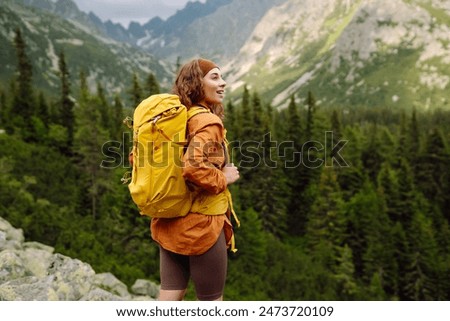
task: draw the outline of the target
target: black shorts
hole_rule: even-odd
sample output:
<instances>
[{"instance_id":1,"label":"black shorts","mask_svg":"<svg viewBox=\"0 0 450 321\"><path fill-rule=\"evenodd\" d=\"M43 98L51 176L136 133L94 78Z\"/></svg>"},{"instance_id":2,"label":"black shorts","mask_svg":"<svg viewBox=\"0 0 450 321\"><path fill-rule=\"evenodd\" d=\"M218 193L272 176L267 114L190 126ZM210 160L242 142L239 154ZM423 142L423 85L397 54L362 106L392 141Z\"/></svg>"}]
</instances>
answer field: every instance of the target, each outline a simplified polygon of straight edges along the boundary
<instances>
[{"instance_id":1,"label":"black shorts","mask_svg":"<svg viewBox=\"0 0 450 321\"><path fill-rule=\"evenodd\" d=\"M192 278L195 288L198 300L215 300L219 298L223 295L227 270L227 248L224 233L222 232L217 241L210 249L203 254L190 256L177 254L166 250L160 246L160 266L161 290L182 290L186 289L190 278Z\"/></svg>"}]
</instances>

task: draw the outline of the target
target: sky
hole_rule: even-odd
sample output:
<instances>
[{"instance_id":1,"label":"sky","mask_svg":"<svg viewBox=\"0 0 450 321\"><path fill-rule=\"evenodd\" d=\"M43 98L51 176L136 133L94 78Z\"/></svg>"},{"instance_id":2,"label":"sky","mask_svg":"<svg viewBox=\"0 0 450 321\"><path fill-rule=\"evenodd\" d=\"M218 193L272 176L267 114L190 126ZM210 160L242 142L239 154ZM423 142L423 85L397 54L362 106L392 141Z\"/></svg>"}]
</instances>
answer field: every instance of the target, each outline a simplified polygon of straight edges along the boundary
<instances>
[{"instance_id":1,"label":"sky","mask_svg":"<svg viewBox=\"0 0 450 321\"><path fill-rule=\"evenodd\" d=\"M192 2L196 0L73 0L77 5L79 9L87 13L91 11L95 13L98 17L104 21L109 20L120 23L125 27L128 27L129 22L132 21L140 22L141 24L145 23L155 16L165 19L172 15L185 6L188 1ZM201 2L205 2L207 0L198 0Z\"/></svg>"}]
</instances>

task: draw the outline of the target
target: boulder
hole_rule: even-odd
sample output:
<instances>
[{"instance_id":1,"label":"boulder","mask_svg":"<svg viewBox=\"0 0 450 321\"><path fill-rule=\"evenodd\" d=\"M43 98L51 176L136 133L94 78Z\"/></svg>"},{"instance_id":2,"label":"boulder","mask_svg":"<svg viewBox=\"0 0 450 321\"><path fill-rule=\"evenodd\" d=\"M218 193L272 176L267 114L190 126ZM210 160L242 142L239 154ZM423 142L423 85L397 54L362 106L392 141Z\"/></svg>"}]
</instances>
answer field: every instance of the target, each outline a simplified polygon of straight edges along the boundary
<instances>
[{"instance_id":1,"label":"boulder","mask_svg":"<svg viewBox=\"0 0 450 321\"><path fill-rule=\"evenodd\" d=\"M90 265L79 260L68 257L58 253L54 253L54 248L37 242L25 242L22 230L14 228L10 223L0 217L0 300L13 301L54 301L63 300L70 301L83 300L92 301L155 300L159 291L158 285L145 280L137 280L132 288L133 294L129 294L127 286L111 273L96 273Z\"/></svg>"}]
</instances>

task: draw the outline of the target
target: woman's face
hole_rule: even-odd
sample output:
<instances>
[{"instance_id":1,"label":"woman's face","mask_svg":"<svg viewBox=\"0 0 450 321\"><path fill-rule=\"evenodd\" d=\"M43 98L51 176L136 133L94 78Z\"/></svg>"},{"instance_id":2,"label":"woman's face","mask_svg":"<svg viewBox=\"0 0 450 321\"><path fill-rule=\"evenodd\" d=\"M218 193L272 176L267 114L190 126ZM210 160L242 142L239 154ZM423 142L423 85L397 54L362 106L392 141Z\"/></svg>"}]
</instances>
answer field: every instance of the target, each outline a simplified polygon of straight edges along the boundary
<instances>
[{"instance_id":1,"label":"woman's face","mask_svg":"<svg viewBox=\"0 0 450 321\"><path fill-rule=\"evenodd\" d=\"M218 104L222 104L223 100L225 96L225 90L226 82L223 80L221 72L219 68L213 68L204 76L203 81L203 85L205 97L205 102L209 105Z\"/></svg>"}]
</instances>

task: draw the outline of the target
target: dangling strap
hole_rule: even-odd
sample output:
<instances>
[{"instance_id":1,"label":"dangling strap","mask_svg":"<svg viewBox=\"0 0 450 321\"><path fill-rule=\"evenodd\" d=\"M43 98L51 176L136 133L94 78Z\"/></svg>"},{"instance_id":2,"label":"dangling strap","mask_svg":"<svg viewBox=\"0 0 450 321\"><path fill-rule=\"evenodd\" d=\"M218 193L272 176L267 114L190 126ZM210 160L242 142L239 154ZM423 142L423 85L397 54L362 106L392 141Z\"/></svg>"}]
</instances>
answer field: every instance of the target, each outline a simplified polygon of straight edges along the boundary
<instances>
[{"instance_id":1,"label":"dangling strap","mask_svg":"<svg viewBox=\"0 0 450 321\"><path fill-rule=\"evenodd\" d=\"M225 192L226 194L227 200L229 205L229 209L235 221L236 221L237 227L240 227L240 222L234 210L233 205L232 198L231 194L227 188ZM235 242L234 232L233 234L230 241L231 245L230 251L234 253L235 253L239 250L236 249Z\"/></svg>"},{"instance_id":2,"label":"dangling strap","mask_svg":"<svg viewBox=\"0 0 450 321\"><path fill-rule=\"evenodd\" d=\"M232 214L235 221L236 221L237 227L240 227L240 222L234 210L232 198L232 196L228 188L227 188L225 193L228 201L230 211ZM226 163L228 163L231 157L229 153L229 143L226 137L226 129L224 129L224 144L223 144L225 149ZM234 253L238 251L235 246L235 238L233 233L231 240L231 247L230 251Z\"/></svg>"}]
</instances>

